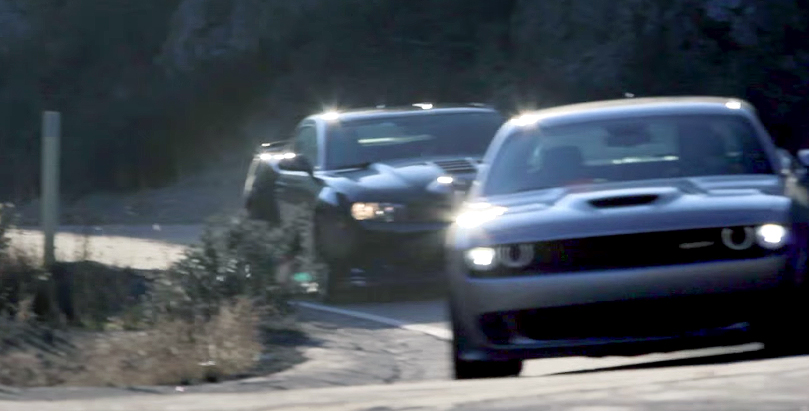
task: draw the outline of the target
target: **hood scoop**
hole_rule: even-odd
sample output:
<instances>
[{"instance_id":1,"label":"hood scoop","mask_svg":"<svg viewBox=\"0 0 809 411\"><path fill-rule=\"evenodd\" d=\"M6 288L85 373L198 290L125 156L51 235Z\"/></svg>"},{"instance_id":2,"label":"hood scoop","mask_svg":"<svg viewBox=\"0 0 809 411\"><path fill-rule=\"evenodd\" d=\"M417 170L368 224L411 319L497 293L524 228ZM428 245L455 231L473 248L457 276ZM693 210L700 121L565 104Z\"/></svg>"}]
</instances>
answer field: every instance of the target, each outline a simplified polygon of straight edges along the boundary
<instances>
[{"instance_id":1,"label":"hood scoop","mask_svg":"<svg viewBox=\"0 0 809 411\"><path fill-rule=\"evenodd\" d=\"M447 174L458 174L473 173L477 172L477 168L475 166L471 161L464 159L457 160L442 160L432 162L440 168Z\"/></svg>"},{"instance_id":2,"label":"hood scoop","mask_svg":"<svg viewBox=\"0 0 809 411\"><path fill-rule=\"evenodd\" d=\"M592 206L598 208L611 208L633 206L644 205L652 203L656 201L661 197L657 194L645 194L641 195L631 195L615 196L588 200L588 203Z\"/></svg>"}]
</instances>

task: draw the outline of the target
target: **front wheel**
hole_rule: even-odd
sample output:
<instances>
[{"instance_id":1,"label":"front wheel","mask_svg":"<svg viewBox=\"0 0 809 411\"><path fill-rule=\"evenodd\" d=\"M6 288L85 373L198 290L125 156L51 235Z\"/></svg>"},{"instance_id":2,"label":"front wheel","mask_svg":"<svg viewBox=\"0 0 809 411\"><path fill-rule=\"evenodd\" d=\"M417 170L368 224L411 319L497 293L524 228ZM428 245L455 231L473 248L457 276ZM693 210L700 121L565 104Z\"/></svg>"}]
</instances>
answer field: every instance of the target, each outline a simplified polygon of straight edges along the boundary
<instances>
[{"instance_id":1,"label":"front wheel","mask_svg":"<svg viewBox=\"0 0 809 411\"><path fill-rule=\"evenodd\" d=\"M321 248L321 242L328 238L323 234L324 226L319 218L315 218L315 225L312 230L314 234L310 252L309 253L315 277L315 281L317 285L317 299L322 302L327 303L346 303L354 300L347 285L347 281L350 273L350 268L348 264L339 262L339 260L327 258Z\"/></svg>"},{"instance_id":2,"label":"front wheel","mask_svg":"<svg viewBox=\"0 0 809 411\"><path fill-rule=\"evenodd\" d=\"M452 327L453 334L452 349L453 373L456 380L497 378L516 377L520 375L523 367L523 361L519 360L495 361L468 361L460 358L461 340L463 339L464 333L453 315L451 315Z\"/></svg>"},{"instance_id":3,"label":"front wheel","mask_svg":"<svg viewBox=\"0 0 809 411\"><path fill-rule=\"evenodd\" d=\"M345 303L352 302L353 299L348 289L346 289L347 269L338 264L329 264L321 263L317 275L317 286L318 284L317 294L318 300L325 303Z\"/></svg>"},{"instance_id":4,"label":"front wheel","mask_svg":"<svg viewBox=\"0 0 809 411\"><path fill-rule=\"evenodd\" d=\"M784 293L777 302L771 303L771 307L751 325L758 331L761 337L760 341L764 343L764 351L773 356L784 356L809 354L809 338L806 334L806 330L802 318L807 309L806 290L802 289Z\"/></svg>"},{"instance_id":5,"label":"front wheel","mask_svg":"<svg viewBox=\"0 0 809 411\"><path fill-rule=\"evenodd\" d=\"M522 370L522 361L518 360L500 361L469 361L461 360L455 353L454 358L454 376L456 380L497 378L518 377Z\"/></svg>"},{"instance_id":6,"label":"front wheel","mask_svg":"<svg viewBox=\"0 0 809 411\"><path fill-rule=\"evenodd\" d=\"M245 208L250 219L265 221L271 224L278 224L280 217L274 191L274 182L267 177L263 177L254 183L254 185L247 197L245 203Z\"/></svg>"}]
</instances>

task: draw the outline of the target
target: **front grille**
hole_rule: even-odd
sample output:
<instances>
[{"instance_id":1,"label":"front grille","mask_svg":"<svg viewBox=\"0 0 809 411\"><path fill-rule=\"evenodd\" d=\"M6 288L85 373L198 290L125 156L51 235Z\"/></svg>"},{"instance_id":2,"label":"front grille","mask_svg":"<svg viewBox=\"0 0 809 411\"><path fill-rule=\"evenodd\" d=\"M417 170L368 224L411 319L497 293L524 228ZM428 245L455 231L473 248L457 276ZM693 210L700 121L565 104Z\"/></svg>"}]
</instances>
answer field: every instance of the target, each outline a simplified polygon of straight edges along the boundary
<instances>
[{"instance_id":1,"label":"front grille","mask_svg":"<svg viewBox=\"0 0 809 411\"><path fill-rule=\"evenodd\" d=\"M613 339L674 336L699 331L726 327L755 320L756 310L760 308L766 296L758 293L742 294L686 296L598 303L534 310L488 313L479 318L482 329L492 343L505 344L515 333L536 340L553 340L604 338Z\"/></svg>"},{"instance_id":2,"label":"front grille","mask_svg":"<svg viewBox=\"0 0 809 411\"><path fill-rule=\"evenodd\" d=\"M440 167L445 173L450 174L456 174L473 173L477 171L477 170L474 164L467 160L461 159L459 160L453 160L435 161L434 163Z\"/></svg>"},{"instance_id":3,"label":"front grille","mask_svg":"<svg viewBox=\"0 0 809 411\"><path fill-rule=\"evenodd\" d=\"M475 271L471 274L476 277L494 277L559 273L676 265L705 262L760 258L774 253L755 244L746 250L734 250L725 246L722 241L722 228L699 229L645 233L560 240L535 243L534 248L535 257L532 262L523 268L515 269L502 267L488 271ZM737 235L743 231L744 227L733 227L734 232L733 241L741 242Z\"/></svg>"},{"instance_id":4,"label":"front grille","mask_svg":"<svg viewBox=\"0 0 809 411\"><path fill-rule=\"evenodd\" d=\"M425 233L398 233L380 232L376 233L368 232L357 250L361 250L354 262L358 265L367 267L378 266L394 266L404 268L413 268L429 270L434 270L442 268L444 264L444 258L443 245L445 233L441 231Z\"/></svg>"},{"instance_id":5,"label":"front grille","mask_svg":"<svg viewBox=\"0 0 809 411\"><path fill-rule=\"evenodd\" d=\"M418 223L426 223L449 222L453 221L454 215L454 209L451 203L441 202L430 202L428 203L412 203L407 205L405 218L407 222Z\"/></svg>"}]
</instances>

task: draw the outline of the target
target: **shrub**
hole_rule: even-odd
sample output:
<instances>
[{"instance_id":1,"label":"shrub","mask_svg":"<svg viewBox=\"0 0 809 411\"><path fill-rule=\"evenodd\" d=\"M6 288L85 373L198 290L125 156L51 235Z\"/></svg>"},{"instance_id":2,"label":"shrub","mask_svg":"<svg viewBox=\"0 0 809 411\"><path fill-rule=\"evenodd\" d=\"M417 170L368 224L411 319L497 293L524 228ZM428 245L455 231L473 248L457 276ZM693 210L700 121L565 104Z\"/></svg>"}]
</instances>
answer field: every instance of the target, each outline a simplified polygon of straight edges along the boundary
<instances>
[{"instance_id":1,"label":"shrub","mask_svg":"<svg viewBox=\"0 0 809 411\"><path fill-rule=\"evenodd\" d=\"M33 281L32 292L14 301L21 307L36 306L38 295L54 296L52 289L68 290L74 298L69 310L83 320L70 329L58 326L59 322L31 322L30 310L17 310L13 317L0 320L4 333L0 339L0 384L24 386L57 385L132 385L177 384L216 380L249 371L260 360L264 344L261 324L280 324L285 314L285 290L276 278L276 263L290 254L290 237L286 228L275 227L240 216L218 217L209 222L199 244L190 248L183 259L164 271L140 273L89 262L59 264L52 273L41 273L31 265L16 264L14 272ZM0 262L9 264L14 261L7 252ZM9 277L6 271L0 271L0 281ZM43 284L50 286L49 293L42 293ZM30 273L19 269L24 266L30 268ZM57 277L69 280L57 283Z\"/></svg>"},{"instance_id":2,"label":"shrub","mask_svg":"<svg viewBox=\"0 0 809 411\"><path fill-rule=\"evenodd\" d=\"M233 303L235 298L248 297L257 307L277 311L283 308L286 291L276 279L277 263L289 253L289 237L285 229L272 227L265 222L247 219L243 214L233 217L218 217L210 220L201 238L200 244L191 247L183 259L151 279L151 289L147 305L153 318L160 316L171 318L198 319L210 319L224 303Z\"/></svg>"}]
</instances>

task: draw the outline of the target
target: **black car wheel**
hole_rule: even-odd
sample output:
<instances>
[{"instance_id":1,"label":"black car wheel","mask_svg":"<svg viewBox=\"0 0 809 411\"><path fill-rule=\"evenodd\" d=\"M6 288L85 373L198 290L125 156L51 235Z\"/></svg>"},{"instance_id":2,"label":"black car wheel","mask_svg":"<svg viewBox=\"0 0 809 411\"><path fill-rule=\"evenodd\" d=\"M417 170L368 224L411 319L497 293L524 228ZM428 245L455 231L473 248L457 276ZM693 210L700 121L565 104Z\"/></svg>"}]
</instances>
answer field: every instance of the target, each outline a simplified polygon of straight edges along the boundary
<instances>
[{"instance_id":1,"label":"black car wheel","mask_svg":"<svg viewBox=\"0 0 809 411\"><path fill-rule=\"evenodd\" d=\"M311 253L316 273L315 277L318 286L317 295L319 300L326 303L346 303L354 300L347 283L350 271L348 264L333 260L324 255L321 242L325 237L322 232L324 226L318 223L318 219L315 219L315 236Z\"/></svg>"},{"instance_id":2,"label":"black car wheel","mask_svg":"<svg viewBox=\"0 0 809 411\"><path fill-rule=\"evenodd\" d=\"M319 270L317 279L318 287L318 299L325 303L348 303L353 301L352 295L346 286L347 270L336 264L326 264Z\"/></svg>"},{"instance_id":3,"label":"black car wheel","mask_svg":"<svg viewBox=\"0 0 809 411\"><path fill-rule=\"evenodd\" d=\"M275 197L274 188L274 183L269 177L258 177L247 198L245 204L246 211L250 219L265 221L274 224L279 223L279 212Z\"/></svg>"},{"instance_id":4,"label":"black car wheel","mask_svg":"<svg viewBox=\"0 0 809 411\"><path fill-rule=\"evenodd\" d=\"M454 377L456 380L498 378L517 377L521 373L523 366L522 360L494 361L468 361L460 358L461 344L464 333L458 322L455 318L454 314L451 314L452 329L453 333L452 350L452 356Z\"/></svg>"}]
</instances>

